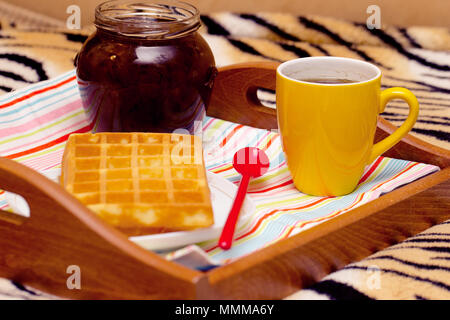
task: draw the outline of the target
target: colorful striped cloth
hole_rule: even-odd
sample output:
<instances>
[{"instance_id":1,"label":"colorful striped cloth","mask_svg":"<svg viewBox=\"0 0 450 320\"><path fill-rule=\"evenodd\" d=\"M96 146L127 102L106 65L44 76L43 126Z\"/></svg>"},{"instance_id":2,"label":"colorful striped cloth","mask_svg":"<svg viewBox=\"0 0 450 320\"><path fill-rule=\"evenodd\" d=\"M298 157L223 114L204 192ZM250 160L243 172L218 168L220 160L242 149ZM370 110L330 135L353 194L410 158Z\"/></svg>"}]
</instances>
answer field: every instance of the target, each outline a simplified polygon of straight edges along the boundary
<instances>
[{"instance_id":1,"label":"colorful striped cloth","mask_svg":"<svg viewBox=\"0 0 450 320\"><path fill-rule=\"evenodd\" d=\"M251 181L249 193L256 205L256 209L251 219L241 225L237 232L232 250L224 251L217 247L217 239L198 244L208 255L215 264L222 264L297 233L348 211L376 198L385 193L439 169L435 166L413 162L380 157L367 168L356 191L348 195L340 197L316 197L302 194L294 187L286 164L278 133L245 126L207 117L204 122L203 136L207 169L235 183L239 182L240 177L231 164L234 153L243 146L256 146L265 150L271 161L270 170L263 176ZM39 171L43 171L60 165L65 143L70 133L90 131L93 126L88 122L82 107L74 70L55 78L36 84L0 97L0 155L17 161ZM5 208L7 204L5 199L0 193L0 207Z\"/></svg>"}]
</instances>

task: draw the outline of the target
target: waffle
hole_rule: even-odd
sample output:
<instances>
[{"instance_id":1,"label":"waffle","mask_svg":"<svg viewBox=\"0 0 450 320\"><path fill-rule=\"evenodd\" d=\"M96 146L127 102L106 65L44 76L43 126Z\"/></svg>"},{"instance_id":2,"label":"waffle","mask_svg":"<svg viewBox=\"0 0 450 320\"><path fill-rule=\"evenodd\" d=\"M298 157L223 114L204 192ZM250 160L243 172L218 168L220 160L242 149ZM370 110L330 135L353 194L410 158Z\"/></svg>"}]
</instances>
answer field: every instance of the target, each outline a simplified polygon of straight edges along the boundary
<instances>
[{"instance_id":1,"label":"waffle","mask_svg":"<svg viewBox=\"0 0 450 320\"><path fill-rule=\"evenodd\" d=\"M98 215L102 219L130 236L193 229L207 227L213 225L213 215L202 155L201 139L190 135L155 133L87 133L70 135L63 156L61 182L67 190Z\"/></svg>"}]
</instances>

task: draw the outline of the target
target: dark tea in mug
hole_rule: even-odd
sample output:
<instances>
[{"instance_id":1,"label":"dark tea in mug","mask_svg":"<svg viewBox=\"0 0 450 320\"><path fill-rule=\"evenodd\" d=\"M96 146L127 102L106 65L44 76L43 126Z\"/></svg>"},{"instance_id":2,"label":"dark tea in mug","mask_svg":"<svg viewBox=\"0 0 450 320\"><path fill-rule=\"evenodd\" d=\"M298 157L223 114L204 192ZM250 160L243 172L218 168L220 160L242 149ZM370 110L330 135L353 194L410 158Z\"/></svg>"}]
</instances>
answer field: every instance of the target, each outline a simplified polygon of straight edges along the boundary
<instances>
[{"instance_id":1,"label":"dark tea in mug","mask_svg":"<svg viewBox=\"0 0 450 320\"><path fill-rule=\"evenodd\" d=\"M307 82L321 84L347 84L356 83L359 81L349 80L351 79L335 78L314 78L310 79L296 79L300 81Z\"/></svg>"}]
</instances>

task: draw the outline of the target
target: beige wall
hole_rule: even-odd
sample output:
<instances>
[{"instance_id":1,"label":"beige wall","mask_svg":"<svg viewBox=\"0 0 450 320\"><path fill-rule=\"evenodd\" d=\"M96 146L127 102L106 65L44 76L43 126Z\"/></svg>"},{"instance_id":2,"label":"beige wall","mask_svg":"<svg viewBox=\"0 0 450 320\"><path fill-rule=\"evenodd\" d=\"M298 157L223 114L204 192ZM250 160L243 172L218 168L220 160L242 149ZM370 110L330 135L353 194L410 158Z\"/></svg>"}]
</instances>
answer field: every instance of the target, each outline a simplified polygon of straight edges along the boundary
<instances>
[{"instance_id":1,"label":"beige wall","mask_svg":"<svg viewBox=\"0 0 450 320\"><path fill-rule=\"evenodd\" d=\"M185 0L194 4L204 13L218 11L250 12L265 11L271 11L290 12L298 14L318 14L354 20L363 22L367 19L366 8L370 5L375 4L380 5L382 24L443 26L450 27L450 0L444 0ZM82 21L84 25L93 21L93 14L95 6L104 0L2 0L20 6L63 20L67 18L66 8L73 3L80 6L82 14Z\"/></svg>"}]
</instances>

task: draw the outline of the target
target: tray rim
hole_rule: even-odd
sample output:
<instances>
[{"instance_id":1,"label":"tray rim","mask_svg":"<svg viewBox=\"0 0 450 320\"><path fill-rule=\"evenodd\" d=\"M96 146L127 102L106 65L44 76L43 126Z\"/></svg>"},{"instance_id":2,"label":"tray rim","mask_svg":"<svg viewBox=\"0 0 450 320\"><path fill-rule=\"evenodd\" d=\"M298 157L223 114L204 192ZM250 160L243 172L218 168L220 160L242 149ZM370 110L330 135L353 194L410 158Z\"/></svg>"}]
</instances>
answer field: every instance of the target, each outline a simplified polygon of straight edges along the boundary
<instances>
[{"instance_id":1,"label":"tray rim","mask_svg":"<svg viewBox=\"0 0 450 320\"><path fill-rule=\"evenodd\" d=\"M325 265L313 275L304 274L309 270L289 270L289 260L298 263L297 258L289 257L282 261L274 261L319 240L324 239L324 235L343 230L383 212L430 190L442 187L445 191L450 189L450 151L430 144L408 134L399 144L385 155L395 154L401 158L405 155L416 152L417 159L408 160L424 162L420 159L428 159L428 163L438 165L441 170L399 188L355 209L267 247L254 252L230 263L205 272L194 270L164 259L153 252L149 252L128 240L125 236L102 221L57 184L46 179L38 173L11 160L0 158L0 171L4 176L5 187L10 191L29 197L38 215L32 217L27 224L22 218L11 221L18 227L13 227L3 220L12 220L5 212L0 212L0 230L7 230L9 239L0 239L0 253L5 249L6 257L0 256L0 276L11 278L50 293L73 298L188 298L192 299L231 298L281 298L299 289L304 283L304 277L312 276L313 280L317 281L328 272L335 270L336 266ZM123 281L113 292L97 291L90 287L87 292L82 293L60 288L61 282L59 278L46 283L36 275L49 273L48 267L33 265L29 260L20 260L13 252L1 247L20 233L19 227L25 226L33 231L40 231L40 228L49 227L45 223L58 216L40 209L34 203L42 203L49 209L56 210L69 220L57 222L63 227L70 225L84 234L91 236L99 245L93 249L104 249L117 259L128 259L120 262L132 267L141 278L142 283L137 289ZM257 87L275 89L274 71L278 63L263 62L239 64L220 68L214 89L208 114L213 116L224 112L228 115L219 117L226 120L233 116L244 123L253 119L248 118L242 119L239 108L246 107L249 115L254 113L257 127L268 127L276 125L276 113L261 106L255 99ZM253 277L251 286L245 290L233 290L233 283L248 274ZM392 132L396 127L381 118L377 124L383 135ZM161 282L161 293L145 289L145 285L154 283L158 275L163 276L157 279ZM28 274L23 270L14 270L21 264L36 267L35 274ZM230 104L230 99L241 102L227 114L225 106ZM287 278L299 277L292 281L275 272L276 268L287 271ZM82 241L74 234L70 240L75 245L81 246ZM438 216L425 223L428 227L440 221ZM271 283L272 291L266 290L267 282L271 279L282 282ZM105 275L113 279L119 275L110 273L121 269L118 267ZM103 267L87 261L87 265L94 270ZM89 257L89 251L78 253L82 257ZM266 264L275 266L271 269L264 268ZM27 248L24 241L22 248ZM59 243L52 243L58 248ZM320 269L320 261L316 267ZM48 199L56 202L51 204ZM43 218L40 223L37 218Z\"/></svg>"}]
</instances>

